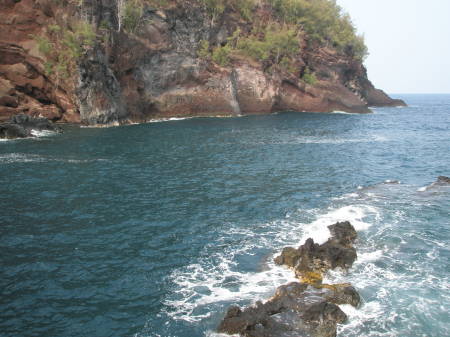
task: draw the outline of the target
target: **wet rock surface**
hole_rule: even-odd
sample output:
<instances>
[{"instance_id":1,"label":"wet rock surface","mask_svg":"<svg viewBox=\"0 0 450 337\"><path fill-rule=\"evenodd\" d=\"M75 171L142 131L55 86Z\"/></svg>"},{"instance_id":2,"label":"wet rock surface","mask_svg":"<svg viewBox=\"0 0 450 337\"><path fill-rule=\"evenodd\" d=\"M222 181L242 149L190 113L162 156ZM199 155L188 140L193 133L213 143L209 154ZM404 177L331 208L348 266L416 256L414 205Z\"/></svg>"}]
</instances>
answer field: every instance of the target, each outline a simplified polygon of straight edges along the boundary
<instances>
[{"instance_id":1,"label":"wet rock surface","mask_svg":"<svg viewBox=\"0 0 450 337\"><path fill-rule=\"evenodd\" d=\"M284 248L280 256L276 257L275 263L293 268L297 277L315 283L321 283L321 274L330 269L334 269L338 267L345 269L349 269L358 256L355 249L352 245L356 238L356 232L352 225L348 222L340 222L328 227L332 235L328 241L321 245L314 243L314 239L308 238L305 243L296 249L291 247Z\"/></svg>"},{"instance_id":2,"label":"wet rock surface","mask_svg":"<svg viewBox=\"0 0 450 337\"><path fill-rule=\"evenodd\" d=\"M45 118L35 118L25 114L20 114L14 116L8 121L4 123L0 123L0 139L11 139L20 138L33 137L33 131L41 131L62 132L61 128Z\"/></svg>"},{"instance_id":3,"label":"wet rock surface","mask_svg":"<svg viewBox=\"0 0 450 337\"><path fill-rule=\"evenodd\" d=\"M301 282L293 282L279 287L272 298L263 303L258 301L253 305L243 309L237 306L231 306L218 327L218 332L249 337L273 337L278 336L290 337L294 336L329 337L336 336L337 325L343 323L347 320L346 314L339 308L339 304L349 304L356 307L360 304L360 296L354 287L349 284L340 284L330 285L322 283L323 274L328 270L338 268L349 269L356 258L356 251L353 246L357 236L355 229L349 222L340 222L328 227L332 236L327 242L321 245L315 244L311 238L298 248L287 247L276 259L276 263L285 265L293 269Z\"/></svg>"}]
</instances>

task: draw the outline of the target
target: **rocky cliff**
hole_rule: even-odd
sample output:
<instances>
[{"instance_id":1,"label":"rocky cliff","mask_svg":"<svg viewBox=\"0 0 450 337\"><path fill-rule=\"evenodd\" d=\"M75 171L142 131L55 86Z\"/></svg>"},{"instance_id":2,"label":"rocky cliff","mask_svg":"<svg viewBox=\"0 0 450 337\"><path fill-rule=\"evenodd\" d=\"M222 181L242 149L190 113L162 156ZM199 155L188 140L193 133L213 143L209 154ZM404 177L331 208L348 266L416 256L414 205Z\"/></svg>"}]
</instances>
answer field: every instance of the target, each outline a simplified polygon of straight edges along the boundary
<instances>
[{"instance_id":1,"label":"rocky cliff","mask_svg":"<svg viewBox=\"0 0 450 337\"><path fill-rule=\"evenodd\" d=\"M251 18L240 9L239 2L222 0L220 10L210 7L213 1L195 0L182 1L170 0L1 0L0 7L2 18L0 25L0 121L19 113L46 117L54 121L82 123L93 125L116 124L177 116L229 116L245 114L264 114L286 110L321 112L337 110L360 113L370 112L369 106L386 106L405 105L402 101L390 99L383 91L374 88L368 79L361 58L355 56L350 44L343 49L330 42L314 40L301 24L294 24L281 20L275 9L274 1L252 1ZM269 33L269 28L290 35L289 53L275 40L273 49L257 50Z\"/></svg>"}]
</instances>

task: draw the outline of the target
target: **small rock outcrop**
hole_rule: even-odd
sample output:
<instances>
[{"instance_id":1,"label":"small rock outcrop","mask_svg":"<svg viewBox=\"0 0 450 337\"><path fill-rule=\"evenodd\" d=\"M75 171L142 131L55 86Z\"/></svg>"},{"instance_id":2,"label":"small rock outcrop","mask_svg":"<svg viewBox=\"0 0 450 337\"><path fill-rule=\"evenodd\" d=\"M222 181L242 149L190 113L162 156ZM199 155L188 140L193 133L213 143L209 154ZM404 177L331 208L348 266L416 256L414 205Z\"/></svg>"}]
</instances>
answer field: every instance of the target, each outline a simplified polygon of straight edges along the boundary
<instances>
[{"instance_id":1,"label":"small rock outcrop","mask_svg":"<svg viewBox=\"0 0 450 337\"><path fill-rule=\"evenodd\" d=\"M14 116L8 121L4 123L0 123L0 139L10 139L21 138L34 137L33 131L41 131L62 132L62 129L45 118L35 118L28 115L23 114L19 114Z\"/></svg>"},{"instance_id":2,"label":"small rock outcrop","mask_svg":"<svg viewBox=\"0 0 450 337\"><path fill-rule=\"evenodd\" d=\"M297 249L290 247L284 248L280 256L275 259L275 262L280 265L285 265L294 269L296 276L309 282L321 282L321 275L328 270L338 268L349 269L357 257L356 249L352 245L356 238L356 232L353 227L349 222L340 222L328 227L332 235L328 241L321 245L314 243L313 239L309 238L305 243Z\"/></svg>"},{"instance_id":3,"label":"small rock outcrop","mask_svg":"<svg viewBox=\"0 0 450 337\"><path fill-rule=\"evenodd\" d=\"M450 184L450 177L443 176L439 176L437 180L437 183L440 184Z\"/></svg>"},{"instance_id":4,"label":"small rock outcrop","mask_svg":"<svg viewBox=\"0 0 450 337\"><path fill-rule=\"evenodd\" d=\"M283 264L293 269L301 282L293 282L279 287L272 298L264 303L257 301L255 305L242 309L237 306L231 306L218 327L220 333L235 334L245 337L331 337L336 336L337 324L344 323L347 319L346 314L339 308L339 304L349 304L356 307L360 304L360 296L354 287L349 284L338 284L332 285L322 284L323 272L340 267L346 269L350 268L356 258L356 252L353 246L357 236L355 229L349 222L340 222L328 227L332 235L328 241L321 245L315 244L311 238L297 249L289 247L284 249L281 255L275 259L277 264Z\"/></svg>"}]
</instances>

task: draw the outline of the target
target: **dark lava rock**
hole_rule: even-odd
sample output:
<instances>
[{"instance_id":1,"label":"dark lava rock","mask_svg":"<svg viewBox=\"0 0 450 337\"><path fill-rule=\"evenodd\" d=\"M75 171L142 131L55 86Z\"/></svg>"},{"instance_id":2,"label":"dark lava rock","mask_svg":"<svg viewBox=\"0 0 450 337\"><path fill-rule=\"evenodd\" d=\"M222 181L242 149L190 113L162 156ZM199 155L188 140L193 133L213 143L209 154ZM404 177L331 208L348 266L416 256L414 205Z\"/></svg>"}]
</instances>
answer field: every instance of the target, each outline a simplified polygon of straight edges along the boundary
<instances>
[{"instance_id":1,"label":"dark lava rock","mask_svg":"<svg viewBox=\"0 0 450 337\"><path fill-rule=\"evenodd\" d=\"M346 321L347 316L337 305L342 304L349 304L356 307L360 304L360 296L354 287L349 284L338 284L332 285L322 284L322 274L328 270L338 267L345 269L350 268L356 258L356 251L353 245L357 237L356 231L349 222L339 222L328 227L332 235L328 241L321 245L316 244L311 237L299 248L286 247L274 261L278 264L284 264L294 269L297 277L303 282L293 282L279 287L276 291L274 296L264 303L258 301L255 305L242 309L236 306L230 307L218 328L219 333L236 334L245 337L333 337L337 334L337 325Z\"/></svg>"},{"instance_id":2,"label":"dark lava rock","mask_svg":"<svg viewBox=\"0 0 450 337\"><path fill-rule=\"evenodd\" d=\"M349 222L340 222L328 227L332 236L328 241L321 245L314 243L313 239L309 238L305 243L297 249L290 247L284 248L280 256L276 257L275 262L280 265L286 265L294 269L297 275L300 276L305 273L322 273L330 269L340 267L344 269L350 268L357 257L356 250L352 245L357 236L355 229Z\"/></svg>"},{"instance_id":3,"label":"dark lava rock","mask_svg":"<svg viewBox=\"0 0 450 337\"><path fill-rule=\"evenodd\" d=\"M11 123L20 125L26 129L42 131L44 130L56 132L62 132L62 129L58 126L54 124L46 118L37 118L24 114L19 114L11 117Z\"/></svg>"},{"instance_id":4,"label":"dark lava rock","mask_svg":"<svg viewBox=\"0 0 450 337\"><path fill-rule=\"evenodd\" d=\"M35 118L25 114L20 114L14 116L7 122L0 124L0 138L9 139L22 138L29 137L33 137L32 130L43 131L62 132L62 129L45 118Z\"/></svg>"},{"instance_id":5,"label":"dark lava rock","mask_svg":"<svg viewBox=\"0 0 450 337\"><path fill-rule=\"evenodd\" d=\"M445 176L439 176L437 180L438 183L443 184L450 184L450 178Z\"/></svg>"},{"instance_id":6,"label":"dark lava rock","mask_svg":"<svg viewBox=\"0 0 450 337\"><path fill-rule=\"evenodd\" d=\"M31 136L29 132L19 125L15 124L7 123L1 123L0 126L0 139L8 139L23 138Z\"/></svg>"},{"instance_id":7,"label":"dark lava rock","mask_svg":"<svg viewBox=\"0 0 450 337\"><path fill-rule=\"evenodd\" d=\"M353 226L347 221L344 222L339 222L333 225L327 226L330 231L332 235L331 239L342 245L350 248L355 241L357 237L357 233Z\"/></svg>"},{"instance_id":8,"label":"dark lava rock","mask_svg":"<svg viewBox=\"0 0 450 337\"><path fill-rule=\"evenodd\" d=\"M339 285L323 285L323 289L324 293L323 295L326 300L335 304L349 304L355 307L359 306L361 300L359 294L354 287L349 284L343 284Z\"/></svg>"},{"instance_id":9,"label":"dark lava rock","mask_svg":"<svg viewBox=\"0 0 450 337\"><path fill-rule=\"evenodd\" d=\"M356 292L357 300L348 295L347 300L339 294L344 294L350 286L338 287L334 290L325 288L319 289L304 283L293 282L278 288L274 296L265 303L258 302L253 306L248 307L243 310L237 306L230 307L227 312L218 329L219 332L230 334L237 334L241 336L262 337L278 337L283 336L287 337L298 336L330 337L336 335L337 324L342 323L348 318L345 314L331 299L340 297L339 304L350 304L359 303L359 296Z\"/></svg>"}]
</instances>

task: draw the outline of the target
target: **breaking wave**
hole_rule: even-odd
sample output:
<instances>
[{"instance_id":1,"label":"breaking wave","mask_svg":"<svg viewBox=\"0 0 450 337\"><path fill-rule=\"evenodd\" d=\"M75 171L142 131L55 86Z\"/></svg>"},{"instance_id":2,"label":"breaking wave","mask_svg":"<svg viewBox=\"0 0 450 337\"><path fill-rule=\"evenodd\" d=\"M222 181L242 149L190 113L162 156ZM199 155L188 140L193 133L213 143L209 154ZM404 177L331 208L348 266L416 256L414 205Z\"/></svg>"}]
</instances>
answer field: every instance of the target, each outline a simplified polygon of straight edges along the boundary
<instances>
[{"instance_id":1,"label":"breaking wave","mask_svg":"<svg viewBox=\"0 0 450 337\"><path fill-rule=\"evenodd\" d=\"M255 235L253 230L234 229L222 234L224 242L229 237L239 237L237 245L231 245L210 255L205 247L205 257L186 267L175 271L169 278L174 285L174 292L165 299L166 312L172 319L181 320L196 324L225 310L227 306L233 303L244 305L269 298L278 286L295 280L292 271L271 262L284 246L300 246L309 236L319 243L325 242L329 236L327 226L338 221L350 220L359 233L359 239L357 243L358 259L348 274L341 271L330 271L325 278L326 283L351 282L362 295L363 303L358 309L345 305L341 307L349 317L348 323L339 326L338 336L397 336L414 335L415 322L401 323L409 315L405 311L410 311L420 319L426 316L435 326L434 331L441 331L442 335L450 335L450 327L445 321L439 322L436 317L446 317L446 308L450 303L450 283L447 275L443 280L433 266L445 249L445 242L437 240L428 241L422 234L422 229L406 230L401 226L410 220L404 207L390 207L389 202L408 204L410 195L414 195L415 188L402 184L396 180L387 180L381 183L361 188L333 200L333 205L326 209L299 210L288 215L283 220L256 226L266 228L262 235ZM270 253L266 256L264 264L257 270L244 271L240 260L246 257L258 259L258 247L265 247ZM431 248L418 258L410 249L413 242ZM304 223L297 217L300 213L312 220ZM221 336L210 330L206 336ZM437 311L438 315L427 314L431 310Z\"/></svg>"}]
</instances>

